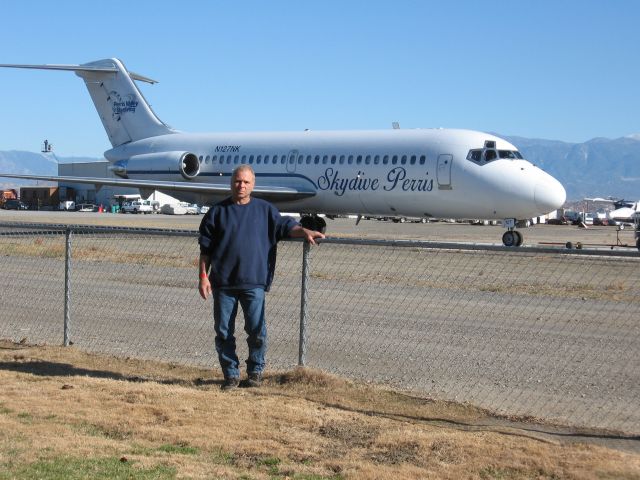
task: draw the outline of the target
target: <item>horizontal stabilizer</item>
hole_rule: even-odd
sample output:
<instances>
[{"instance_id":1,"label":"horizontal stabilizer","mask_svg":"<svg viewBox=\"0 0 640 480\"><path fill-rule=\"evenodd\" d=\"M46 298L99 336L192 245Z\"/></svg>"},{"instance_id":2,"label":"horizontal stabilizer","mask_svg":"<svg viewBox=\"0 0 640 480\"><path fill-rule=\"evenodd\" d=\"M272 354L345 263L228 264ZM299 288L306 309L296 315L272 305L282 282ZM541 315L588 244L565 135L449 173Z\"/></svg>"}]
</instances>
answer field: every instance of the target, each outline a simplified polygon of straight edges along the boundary
<instances>
[{"instance_id":1,"label":"horizontal stabilizer","mask_svg":"<svg viewBox=\"0 0 640 480\"><path fill-rule=\"evenodd\" d=\"M83 80L105 129L112 146L115 147L147 138L176 133L176 131L160 120L153 111L136 84L135 80L155 84L155 80L128 71L120 60L112 58L81 64L0 64L0 68L10 68L44 70L71 71Z\"/></svg>"},{"instance_id":2,"label":"horizontal stabilizer","mask_svg":"<svg viewBox=\"0 0 640 480\"><path fill-rule=\"evenodd\" d=\"M98 73L117 73L118 71L117 67L82 65L44 64L40 65L34 64L0 64L0 67L13 68L35 69L42 70L55 70L79 72ZM152 84L158 83L157 81L130 71L127 72L132 79Z\"/></svg>"}]
</instances>

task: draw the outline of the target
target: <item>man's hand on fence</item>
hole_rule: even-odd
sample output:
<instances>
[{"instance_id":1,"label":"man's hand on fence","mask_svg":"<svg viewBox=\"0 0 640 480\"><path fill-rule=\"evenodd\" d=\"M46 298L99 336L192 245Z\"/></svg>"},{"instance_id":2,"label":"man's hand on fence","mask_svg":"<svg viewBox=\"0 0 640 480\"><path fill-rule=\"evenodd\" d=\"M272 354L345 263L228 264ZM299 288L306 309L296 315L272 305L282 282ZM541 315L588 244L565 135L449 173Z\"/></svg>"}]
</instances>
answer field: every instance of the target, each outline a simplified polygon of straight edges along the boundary
<instances>
[{"instance_id":1,"label":"man's hand on fence","mask_svg":"<svg viewBox=\"0 0 640 480\"><path fill-rule=\"evenodd\" d=\"M289 236L293 238L303 238L312 245L316 245L315 239L321 239L326 238L324 234L318 231L307 229L299 225L292 228L289 233Z\"/></svg>"}]
</instances>

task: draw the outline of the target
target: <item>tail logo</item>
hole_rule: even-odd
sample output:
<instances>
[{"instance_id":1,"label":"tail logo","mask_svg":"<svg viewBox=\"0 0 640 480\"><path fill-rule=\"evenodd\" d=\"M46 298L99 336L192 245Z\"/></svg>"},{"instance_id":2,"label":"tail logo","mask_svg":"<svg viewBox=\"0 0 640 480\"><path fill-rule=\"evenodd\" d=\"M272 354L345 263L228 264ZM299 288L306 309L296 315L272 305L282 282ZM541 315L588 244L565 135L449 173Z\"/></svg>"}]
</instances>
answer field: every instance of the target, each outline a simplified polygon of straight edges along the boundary
<instances>
[{"instance_id":1,"label":"tail logo","mask_svg":"<svg viewBox=\"0 0 640 480\"><path fill-rule=\"evenodd\" d=\"M123 114L129 112L134 114L139 103L134 94L128 94L123 97L116 91L111 91L107 100L112 102L112 114L114 118L119 117Z\"/></svg>"}]
</instances>

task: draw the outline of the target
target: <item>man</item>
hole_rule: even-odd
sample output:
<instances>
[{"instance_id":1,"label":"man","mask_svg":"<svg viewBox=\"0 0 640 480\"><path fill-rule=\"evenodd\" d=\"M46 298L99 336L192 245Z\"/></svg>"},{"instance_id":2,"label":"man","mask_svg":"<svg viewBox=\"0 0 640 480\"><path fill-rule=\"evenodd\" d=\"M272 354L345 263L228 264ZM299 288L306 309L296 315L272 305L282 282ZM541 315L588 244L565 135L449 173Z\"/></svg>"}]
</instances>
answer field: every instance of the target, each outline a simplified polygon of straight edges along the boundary
<instances>
[{"instance_id":1,"label":"man","mask_svg":"<svg viewBox=\"0 0 640 480\"><path fill-rule=\"evenodd\" d=\"M247 362L247 386L260 387L264 367L267 336L265 318L265 291L269 290L274 275L277 243L281 238L290 237L302 238L314 245L316 238L325 238L322 233L303 228L292 217L283 217L274 206L263 200L250 197L255 184L255 173L249 165L241 165L234 170L231 180L231 196L211 208L202 220L200 227L199 293L205 301L212 293L217 353L224 376L223 391L239 387L239 361L236 353L235 320L239 302L244 313L249 355Z\"/></svg>"}]
</instances>

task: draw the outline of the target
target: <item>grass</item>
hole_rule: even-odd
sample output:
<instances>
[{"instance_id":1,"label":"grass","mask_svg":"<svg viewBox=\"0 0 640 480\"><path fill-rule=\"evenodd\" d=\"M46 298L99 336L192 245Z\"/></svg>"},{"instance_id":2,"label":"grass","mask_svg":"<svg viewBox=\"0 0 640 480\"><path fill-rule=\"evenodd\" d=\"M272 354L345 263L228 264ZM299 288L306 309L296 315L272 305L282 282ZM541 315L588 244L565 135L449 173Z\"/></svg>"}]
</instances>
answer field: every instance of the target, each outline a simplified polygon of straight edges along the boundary
<instances>
[{"instance_id":1,"label":"grass","mask_svg":"<svg viewBox=\"0 0 640 480\"><path fill-rule=\"evenodd\" d=\"M94 480L121 480L137 479L141 480L148 479L159 480L176 478L176 468L162 465L156 465L152 467L142 467L134 463L111 457L103 458L87 458L61 457L53 459L39 460L29 464L17 466L9 472L0 472L0 480L17 478L27 480L78 480L90 478Z\"/></svg>"},{"instance_id":2,"label":"grass","mask_svg":"<svg viewBox=\"0 0 640 480\"><path fill-rule=\"evenodd\" d=\"M386 389L354 383L316 370L296 369L286 372L268 372L263 388L220 392L220 373L189 367L87 354L72 348L30 346L0 342L0 378L3 388L0 416L0 479L162 479L185 478L328 480L381 478L408 479L431 478L456 479L557 479L640 478L640 454L627 453L593 445L563 443L563 438L547 439L529 436L535 424L525 423L522 430L503 427L485 412L468 406L412 397ZM36 366L45 363L55 368L44 371ZM148 380L135 382L119 379L136 377ZM110 378L99 374L107 371L114 373Z\"/></svg>"}]
</instances>

